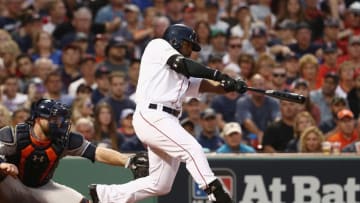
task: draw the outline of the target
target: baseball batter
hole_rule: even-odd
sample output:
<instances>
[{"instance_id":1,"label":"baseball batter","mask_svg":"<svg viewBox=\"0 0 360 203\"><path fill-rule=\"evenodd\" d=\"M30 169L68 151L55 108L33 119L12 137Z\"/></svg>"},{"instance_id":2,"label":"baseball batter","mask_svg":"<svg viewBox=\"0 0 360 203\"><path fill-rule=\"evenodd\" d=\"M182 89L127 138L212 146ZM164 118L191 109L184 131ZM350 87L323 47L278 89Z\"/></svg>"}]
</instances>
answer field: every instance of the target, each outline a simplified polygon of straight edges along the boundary
<instances>
[{"instance_id":1,"label":"baseball batter","mask_svg":"<svg viewBox=\"0 0 360 203\"><path fill-rule=\"evenodd\" d=\"M193 136L188 133L180 124L178 118L181 112L182 102L186 96L197 97L199 92L207 92L224 93L228 91L237 91L242 93L246 92L246 84L240 80L235 80L215 70L210 69L198 63L188 59L192 51L200 51L200 47L197 41L197 35L193 29L181 24L176 24L170 26L165 32L162 39L153 39L147 46L141 59L140 72L136 94L136 101L137 105L133 120L136 133L144 144L148 145L149 161L149 176L120 185L97 185L95 189L99 203L133 203L148 197L166 194L170 191L180 163L185 161L187 169L194 179L207 193L210 200L219 203L232 203L231 197L224 191L223 187L210 168L206 157L200 145ZM201 78L213 80L221 82L215 84Z\"/></svg>"},{"instance_id":2,"label":"baseball batter","mask_svg":"<svg viewBox=\"0 0 360 203\"><path fill-rule=\"evenodd\" d=\"M84 139L82 135L69 132L70 126L70 109L66 106L53 100L47 99L41 99L34 107L31 118L28 123L17 124L15 128L8 126L0 129L0 202L5 203L19 202L24 203L86 203L90 201L84 198L80 193L66 186L57 183L51 180L60 159L66 155L83 157L93 161L99 161L108 164L120 166L124 166L128 162L133 162L133 157L129 158L122 154L113 150L97 147Z\"/></svg>"}]
</instances>

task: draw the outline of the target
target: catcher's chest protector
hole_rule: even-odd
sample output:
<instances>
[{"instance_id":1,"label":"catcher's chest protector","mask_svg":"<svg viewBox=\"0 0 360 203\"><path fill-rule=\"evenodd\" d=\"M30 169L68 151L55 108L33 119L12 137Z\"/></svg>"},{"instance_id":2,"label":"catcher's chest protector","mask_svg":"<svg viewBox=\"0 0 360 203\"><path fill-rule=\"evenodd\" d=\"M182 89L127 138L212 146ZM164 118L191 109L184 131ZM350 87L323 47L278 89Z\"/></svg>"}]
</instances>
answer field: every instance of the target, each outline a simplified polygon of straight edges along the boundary
<instances>
[{"instance_id":1,"label":"catcher's chest protector","mask_svg":"<svg viewBox=\"0 0 360 203\"><path fill-rule=\"evenodd\" d=\"M24 184L30 187L38 187L43 185L47 183L52 177L55 169L59 161L60 156L64 149L54 145L50 143L49 145L43 146L36 145L31 141L30 134L30 129L29 125L25 124L20 124L16 126L17 150L17 154L13 157L8 157L9 162L14 164L18 167L19 171L19 177Z\"/></svg>"}]
</instances>

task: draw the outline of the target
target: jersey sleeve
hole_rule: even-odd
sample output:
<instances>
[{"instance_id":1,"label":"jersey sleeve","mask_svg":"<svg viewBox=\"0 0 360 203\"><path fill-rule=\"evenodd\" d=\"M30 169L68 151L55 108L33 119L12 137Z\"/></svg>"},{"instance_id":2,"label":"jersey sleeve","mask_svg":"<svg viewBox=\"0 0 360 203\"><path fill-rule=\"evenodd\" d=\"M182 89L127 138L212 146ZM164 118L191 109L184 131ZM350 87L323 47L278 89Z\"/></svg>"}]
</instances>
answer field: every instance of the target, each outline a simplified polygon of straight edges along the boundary
<instances>
[{"instance_id":1,"label":"jersey sleeve","mask_svg":"<svg viewBox=\"0 0 360 203\"><path fill-rule=\"evenodd\" d=\"M200 85L201 84L202 78L194 78L192 77L188 80L190 80L190 83L188 89L186 91L185 96L192 97L198 97Z\"/></svg>"},{"instance_id":2,"label":"jersey sleeve","mask_svg":"<svg viewBox=\"0 0 360 203\"><path fill-rule=\"evenodd\" d=\"M145 55L148 55L147 60L148 60L147 63L158 63L162 65L163 66L165 65L170 57L176 54L179 55L181 55L178 51L171 46L167 41L159 38L160 39L155 39L150 42L147 47L145 51L149 52Z\"/></svg>"},{"instance_id":3,"label":"jersey sleeve","mask_svg":"<svg viewBox=\"0 0 360 203\"><path fill-rule=\"evenodd\" d=\"M84 138L82 135L75 133L70 133L68 148L67 149L65 155L74 156L80 156L88 159L94 162L95 158L95 156L96 146L85 139Z\"/></svg>"}]
</instances>

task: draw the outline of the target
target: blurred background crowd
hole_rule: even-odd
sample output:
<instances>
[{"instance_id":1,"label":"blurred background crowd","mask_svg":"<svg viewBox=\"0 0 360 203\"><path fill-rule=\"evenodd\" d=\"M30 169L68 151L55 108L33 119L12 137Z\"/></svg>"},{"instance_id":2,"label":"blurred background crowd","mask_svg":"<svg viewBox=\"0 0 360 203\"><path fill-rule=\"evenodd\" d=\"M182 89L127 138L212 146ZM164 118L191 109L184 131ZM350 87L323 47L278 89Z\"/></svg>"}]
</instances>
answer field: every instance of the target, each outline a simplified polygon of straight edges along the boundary
<instances>
[{"instance_id":1,"label":"blurred background crowd","mask_svg":"<svg viewBox=\"0 0 360 203\"><path fill-rule=\"evenodd\" d=\"M257 88L289 91L305 95L308 99L304 105L276 100L258 93L248 92L242 95L233 92L223 95L203 94L198 98L186 98L180 122L199 142L206 152L229 153L307 152L315 153L327 150L350 152L360 152L360 2L347 0L147 0L0 0L0 127L24 122L29 116L31 104L43 97L58 100L72 107L72 130L80 133L87 139L97 144L125 152L139 151L146 148L138 139L132 125L132 116L136 106L134 99L141 56L145 47L150 40L161 37L166 28L171 24L182 23L192 27L198 34L201 51L191 55L192 59L224 72L232 77L245 79L249 85Z\"/></svg>"}]
</instances>

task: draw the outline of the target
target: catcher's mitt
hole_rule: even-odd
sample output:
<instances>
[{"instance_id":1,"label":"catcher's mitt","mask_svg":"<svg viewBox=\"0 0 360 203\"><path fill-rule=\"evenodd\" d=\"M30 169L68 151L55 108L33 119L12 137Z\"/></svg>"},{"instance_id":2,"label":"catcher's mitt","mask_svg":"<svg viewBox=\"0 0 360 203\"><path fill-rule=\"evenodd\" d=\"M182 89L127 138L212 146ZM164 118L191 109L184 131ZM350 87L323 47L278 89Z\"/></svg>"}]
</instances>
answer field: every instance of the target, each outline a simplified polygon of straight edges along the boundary
<instances>
[{"instance_id":1,"label":"catcher's mitt","mask_svg":"<svg viewBox=\"0 0 360 203\"><path fill-rule=\"evenodd\" d=\"M139 152L134 155L129 157L129 159L125 167L130 169L133 174L134 178L135 179L147 176L149 175L149 161L147 152Z\"/></svg>"}]
</instances>

